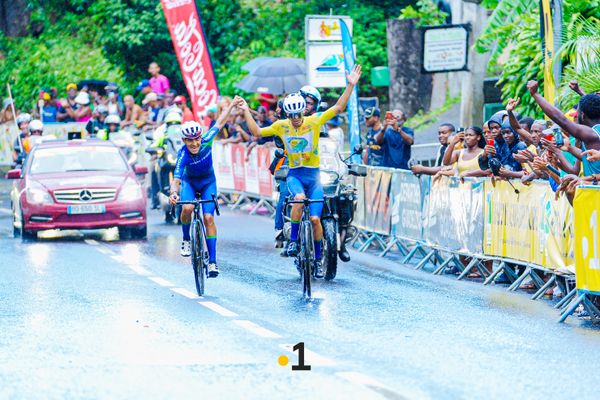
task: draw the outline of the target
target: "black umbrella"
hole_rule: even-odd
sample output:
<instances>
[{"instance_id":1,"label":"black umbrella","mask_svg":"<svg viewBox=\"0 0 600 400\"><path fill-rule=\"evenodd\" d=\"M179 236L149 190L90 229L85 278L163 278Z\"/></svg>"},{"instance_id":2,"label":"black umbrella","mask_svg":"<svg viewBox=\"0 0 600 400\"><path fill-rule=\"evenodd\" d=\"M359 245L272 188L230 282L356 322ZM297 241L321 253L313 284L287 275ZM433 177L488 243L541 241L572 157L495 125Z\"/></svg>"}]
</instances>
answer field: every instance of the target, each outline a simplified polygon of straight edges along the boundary
<instances>
[{"instance_id":1,"label":"black umbrella","mask_svg":"<svg viewBox=\"0 0 600 400\"><path fill-rule=\"evenodd\" d=\"M270 93L278 95L297 91L306 84L305 61L301 59L291 58L280 58L260 57L257 59L253 60L246 64L243 68L250 71L249 75L242 79L236 86L241 89L248 92Z\"/></svg>"}]
</instances>

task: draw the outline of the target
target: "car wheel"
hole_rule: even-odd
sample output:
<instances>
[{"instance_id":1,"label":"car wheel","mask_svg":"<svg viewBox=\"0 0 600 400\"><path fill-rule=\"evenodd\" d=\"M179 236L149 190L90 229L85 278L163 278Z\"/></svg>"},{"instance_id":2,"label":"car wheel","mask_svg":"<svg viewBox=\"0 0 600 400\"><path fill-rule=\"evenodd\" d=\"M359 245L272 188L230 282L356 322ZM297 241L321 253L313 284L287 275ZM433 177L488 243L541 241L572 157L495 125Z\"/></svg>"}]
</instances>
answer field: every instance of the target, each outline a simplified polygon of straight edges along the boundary
<instances>
[{"instance_id":1,"label":"car wheel","mask_svg":"<svg viewBox=\"0 0 600 400\"><path fill-rule=\"evenodd\" d=\"M22 213L21 214L21 224L20 235L24 241L32 241L37 239L37 232L33 231L29 231L25 229L25 220Z\"/></svg>"},{"instance_id":2,"label":"car wheel","mask_svg":"<svg viewBox=\"0 0 600 400\"><path fill-rule=\"evenodd\" d=\"M132 238L132 239L136 239L145 240L147 236L147 225L141 225L143 226L136 227L131 229L130 234Z\"/></svg>"},{"instance_id":3,"label":"car wheel","mask_svg":"<svg viewBox=\"0 0 600 400\"><path fill-rule=\"evenodd\" d=\"M119 237L120 240L129 240L131 237L131 233L130 228L126 227L118 227Z\"/></svg>"}]
</instances>

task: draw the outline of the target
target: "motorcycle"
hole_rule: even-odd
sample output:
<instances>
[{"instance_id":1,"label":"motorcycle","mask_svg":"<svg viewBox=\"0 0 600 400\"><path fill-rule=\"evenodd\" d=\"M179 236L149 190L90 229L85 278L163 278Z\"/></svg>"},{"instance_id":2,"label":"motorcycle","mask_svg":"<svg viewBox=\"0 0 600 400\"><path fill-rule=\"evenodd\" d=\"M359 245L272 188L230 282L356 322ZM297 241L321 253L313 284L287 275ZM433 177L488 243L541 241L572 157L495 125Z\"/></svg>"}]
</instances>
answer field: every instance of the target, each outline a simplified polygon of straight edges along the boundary
<instances>
[{"instance_id":1,"label":"motorcycle","mask_svg":"<svg viewBox=\"0 0 600 400\"><path fill-rule=\"evenodd\" d=\"M340 155L337 142L329 137L322 137L319 142L321 161L320 178L324 193L324 205L321 220L323 231L322 265L326 280L333 280L337 272L338 258L344 262L351 261L345 245L358 233L352 224L357 197L355 188L346 178L350 176L367 176L367 168L363 165L353 164L348 161L352 156L361 154L363 150L361 145L357 145L352 153L345 160ZM289 241L291 234L291 223L286 211L283 236ZM281 183L287 175L287 168L282 168L275 172L275 179ZM283 151L275 151L275 159L283 157Z\"/></svg>"},{"instance_id":2,"label":"motorcycle","mask_svg":"<svg viewBox=\"0 0 600 400\"><path fill-rule=\"evenodd\" d=\"M181 206L173 207L169 204L168 197L169 199L170 189L174 176L175 167L179 150L183 147L184 144L181 135L179 125L172 125L167 128L166 138L162 147L150 147L146 149L146 153L150 154L154 162L154 170L158 179L159 188L158 197L160 208L164 214L165 222L170 223L180 223L179 219L180 217Z\"/></svg>"}]
</instances>

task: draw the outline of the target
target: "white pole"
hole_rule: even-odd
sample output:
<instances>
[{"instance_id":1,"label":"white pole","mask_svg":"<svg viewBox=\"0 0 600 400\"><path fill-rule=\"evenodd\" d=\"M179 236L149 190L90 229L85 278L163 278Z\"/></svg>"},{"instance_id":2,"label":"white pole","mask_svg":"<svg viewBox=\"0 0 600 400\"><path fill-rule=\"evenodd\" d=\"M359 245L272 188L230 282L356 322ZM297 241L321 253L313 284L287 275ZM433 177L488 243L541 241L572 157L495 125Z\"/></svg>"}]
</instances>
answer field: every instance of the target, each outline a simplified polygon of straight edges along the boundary
<instances>
[{"instance_id":1,"label":"white pole","mask_svg":"<svg viewBox=\"0 0 600 400\"><path fill-rule=\"evenodd\" d=\"M14 104L14 100L12 96L10 84L8 83L7 82L7 86L9 97L11 101L11 109L13 116L13 120L15 125L17 129L17 140L18 140L21 151L25 151L24 150L21 138L21 134L20 129L16 121L16 117L17 118L15 109Z\"/></svg>"}]
</instances>

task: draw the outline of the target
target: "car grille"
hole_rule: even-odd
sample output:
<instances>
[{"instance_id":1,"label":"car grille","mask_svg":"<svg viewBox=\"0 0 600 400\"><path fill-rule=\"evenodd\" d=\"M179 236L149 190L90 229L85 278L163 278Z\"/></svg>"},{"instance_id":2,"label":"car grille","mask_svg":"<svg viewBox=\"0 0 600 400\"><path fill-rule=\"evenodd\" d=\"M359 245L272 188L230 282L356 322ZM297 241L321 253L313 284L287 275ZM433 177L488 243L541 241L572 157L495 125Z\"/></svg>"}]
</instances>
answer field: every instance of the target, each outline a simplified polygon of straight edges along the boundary
<instances>
[{"instance_id":1,"label":"car grille","mask_svg":"<svg viewBox=\"0 0 600 400\"><path fill-rule=\"evenodd\" d=\"M94 203L112 201L115 199L116 189L112 188L96 188L92 189L84 188L79 189L59 190L54 191L54 195L58 203L70 203L75 204Z\"/></svg>"}]
</instances>

